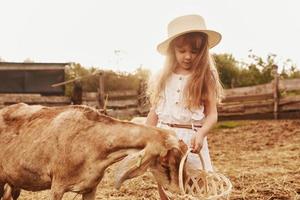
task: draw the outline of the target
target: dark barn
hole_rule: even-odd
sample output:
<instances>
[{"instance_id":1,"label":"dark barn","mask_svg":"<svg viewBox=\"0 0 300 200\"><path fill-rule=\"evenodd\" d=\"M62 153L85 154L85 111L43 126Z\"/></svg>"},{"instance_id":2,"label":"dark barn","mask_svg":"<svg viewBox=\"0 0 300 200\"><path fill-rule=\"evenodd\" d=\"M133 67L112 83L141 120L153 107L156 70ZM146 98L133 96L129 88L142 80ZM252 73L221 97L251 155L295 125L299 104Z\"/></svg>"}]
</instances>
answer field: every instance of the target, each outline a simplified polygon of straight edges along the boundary
<instances>
[{"instance_id":1,"label":"dark barn","mask_svg":"<svg viewBox=\"0 0 300 200\"><path fill-rule=\"evenodd\" d=\"M52 84L61 82L65 81L65 67L69 63L26 63L4 62L0 62L0 93L37 93L45 95L64 95L64 85L57 87L51 87Z\"/></svg>"},{"instance_id":2,"label":"dark barn","mask_svg":"<svg viewBox=\"0 0 300 200\"><path fill-rule=\"evenodd\" d=\"M65 84L57 87L52 87L51 85L56 83L65 82L65 69L67 65L72 63L30 63L4 62L0 62L0 107L12 104L22 102L30 104L54 105L58 105L69 104L70 102L69 98L65 96Z\"/></svg>"}]
</instances>

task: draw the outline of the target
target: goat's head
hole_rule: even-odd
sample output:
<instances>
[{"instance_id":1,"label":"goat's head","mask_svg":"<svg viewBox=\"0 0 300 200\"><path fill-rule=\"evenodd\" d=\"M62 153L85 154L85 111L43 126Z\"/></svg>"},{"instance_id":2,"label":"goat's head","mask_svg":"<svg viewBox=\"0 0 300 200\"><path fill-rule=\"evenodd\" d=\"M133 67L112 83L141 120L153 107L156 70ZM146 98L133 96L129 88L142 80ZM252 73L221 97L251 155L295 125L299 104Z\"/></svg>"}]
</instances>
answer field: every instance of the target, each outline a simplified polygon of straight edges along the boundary
<instances>
[{"instance_id":1,"label":"goat's head","mask_svg":"<svg viewBox=\"0 0 300 200\"><path fill-rule=\"evenodd\" d=\"M150 143L142 150L127 156L126 158L122 160L117 171L116 176L116 188L119 188L123 182L127 179L133 178L142 174L148 169L151 171L155 178L158 183L165 188L172 191L179 191L179 181L178 177L179 171L179 167L181 159L186 152L188 148L186 144L181 140L177 139L174 132L165 130L160 130L168 134L164 141L159 141L159 143Z\"/></svg>"},{"instance_id":2,"label":"goat's head","mask_svg":"<svg viewBox=\"0 0 300 200\"><path fill-rule=\"evenodd\" d=\"M178 176L179 172L179 168L180 162L183 156L187 150L188 148L186 144L181 140L178 140L178 147L173 147L163 154L157 157L157 159L152 164L150 167L150 170L154 176L157 182L165 188L170 189L168 190L178 191L179 189L179 178Z\"/></svg>"}]
</instances>

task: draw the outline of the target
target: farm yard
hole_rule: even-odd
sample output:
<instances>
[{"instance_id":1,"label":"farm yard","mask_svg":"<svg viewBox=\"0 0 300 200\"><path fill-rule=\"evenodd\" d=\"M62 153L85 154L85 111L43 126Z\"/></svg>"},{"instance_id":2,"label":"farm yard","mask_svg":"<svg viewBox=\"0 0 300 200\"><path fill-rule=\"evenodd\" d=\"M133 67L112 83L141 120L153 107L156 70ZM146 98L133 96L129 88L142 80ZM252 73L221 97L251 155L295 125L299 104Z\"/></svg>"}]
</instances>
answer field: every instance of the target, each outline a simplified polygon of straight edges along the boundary
<instances>
[{"instance_id":1,"label":"farm yard","mask_svg":"<svg viewBox=\"0 0 300 200\"><path fill-rule=\"evenodd\" d=\"M296 200L300 199L300 106L300 78L293 79L276 79L264 84L246 87L226 89L224 102L218 106L219 116L220 121L208 136L211 155L215 169L229 177L233 184L233 189L230 199L239 200L250 200L254 199L271 200ZM12 82L3 81L0 97L0 108L19 102L30 104L39 104L47 106L61 106L71 104L73 96L65 95L71 92L73 81L72 77L67 81L63 81L65 63L56 64L33 63L29 64L3 63L1 80L17 72L20 80L25 80L16 85ZM110 116L122 119L129 119L133 116L146 114L149 108L144 93L145 89L142 81L135 77L118 76L105 73L93 77L83 81L83 91L79 99L83 104L104 110ZM98 186L97 199L122 200L159 199L156 184L153 176L148 172L141 176L124 183L119 191L114 188L114 173L117 163L106 170L105 176ZM36 192L22 191L19 200L34 200L39 199L44 200L49 199L49 191ZM64 200L79 200L82 196L72 193L64 194ZM134 86L122 88L111 88L112 83L123 83L130 82ZM52 84L61 82L68 83L66 91L62 84L57 87L51 87ZM50 77L49 72L54 70L58 73ZM89 90L89 85L94 86L93 90ZM87 78L91 75L82 74ZM277 117L278 120L269 120ZM61 80L55 79L62 76ZM227 120L241 119L236 121ZM42 75L48 78L41 78ZM35 76L36 72L40 76ZM12 88L8 92L7 88ZM31 82L28 77L32 78Z\"/></svg>"},{"instance_id":2,"label":"farm yard","mask_svg":"<svg viewBox=\"0 0 300 200\"><path fill-rule=\"evenodd\" d=\"M278 1L249 0L245 1L190 0L186 1L112 1L43 1L29 0L22 1L1 1L0 74L0 200L161 200L296 200L300 200L300 59L299 54L300 36L300 23L294 23L300 16L300 0ZM199 156L202 165L208 172L199 169L199 163L188 153L197 151L203 143L203 154ZM145 122L176 131L166 130L147 126ZM165 187L168 198L163 198L163 193L159 185ZM178 193L173 192L178 184ZM189 149L184 142L191 143Z\"/></svg>"},{"instance_id":3,"label":"farm yard","mask_svg":"<svg viewBox=\"0 0 300 200\"><path fill-rule=\"evenodd\" d=\"M228 121L220 122L211 132L208 139L211 153L215 169L229 177L232 182L234 187L230 199L235 200L251 200L255 199L268 200L300 200L300 120L245 120L243 121ZM148 172L142 176L125 182L119 191L114 188L114 166L110 167L98 187L97 195L97 199L121 200L146 199L153 200L158 199L158 195L154 178ZM36 199L45 200L49 198L49 191L37 192L32 192L22 191L20 200L29 200ZM81 199L80 195L77 196L72 193L67 193L64 197L65 200Z\"/></svg>"}]
</instances>

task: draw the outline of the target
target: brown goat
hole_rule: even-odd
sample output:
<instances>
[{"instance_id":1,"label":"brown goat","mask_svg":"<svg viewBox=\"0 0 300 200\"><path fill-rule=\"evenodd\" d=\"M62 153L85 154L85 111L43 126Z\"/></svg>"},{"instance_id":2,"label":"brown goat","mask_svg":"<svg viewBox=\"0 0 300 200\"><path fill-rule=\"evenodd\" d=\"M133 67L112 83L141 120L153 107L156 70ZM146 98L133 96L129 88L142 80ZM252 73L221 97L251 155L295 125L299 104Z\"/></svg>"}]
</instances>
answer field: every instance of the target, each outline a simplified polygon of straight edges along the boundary
<instances>
[{"instance_id":1,"label":"brown goat","mask_svg":"<svg viewBox=\"0 0 300 200\"><path fill-rule=\"evenodd\" d=\"M141 175L149 168L159 183L170 190L178 190L178 169L181 158L187 149L186 145L177 140L174 132L158 128L135 124L130 122L117 120L101 114L92 108L85 106L47 107L37 105L31 106L21 103L3 108L0 112L0 199L3 195L3 188L6 183L10 185L15 192L21 189L36 191L51 189L51 200L61 200L64 193L69 191L82 194L83 200L94 200L97 186L101 180L107 167L116 162L121 161L116 171L116 189L126 180Z\"/></svg>"}]
</instances>

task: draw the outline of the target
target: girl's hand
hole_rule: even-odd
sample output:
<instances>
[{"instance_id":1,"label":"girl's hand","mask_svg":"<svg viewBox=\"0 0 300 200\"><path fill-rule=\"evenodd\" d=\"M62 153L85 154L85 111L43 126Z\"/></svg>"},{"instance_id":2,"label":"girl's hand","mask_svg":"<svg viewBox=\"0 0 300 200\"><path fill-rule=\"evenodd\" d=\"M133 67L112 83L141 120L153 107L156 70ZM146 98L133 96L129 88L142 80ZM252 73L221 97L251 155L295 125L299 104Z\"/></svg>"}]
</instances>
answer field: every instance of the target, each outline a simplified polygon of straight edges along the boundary
<instances>
[{"instance_id":1,"label":"girl's hand","mask_svg":"<svg viewBox=\"0 0 300 200\"><path fill-rule=\"evenodd\" d=\"M202 149L204 138L204 134L199 132L198 130L197 132L195 132L191 140L191 144L192 152L195 153L199 154L201 149Z\"/></svg>"}]
</instances>

